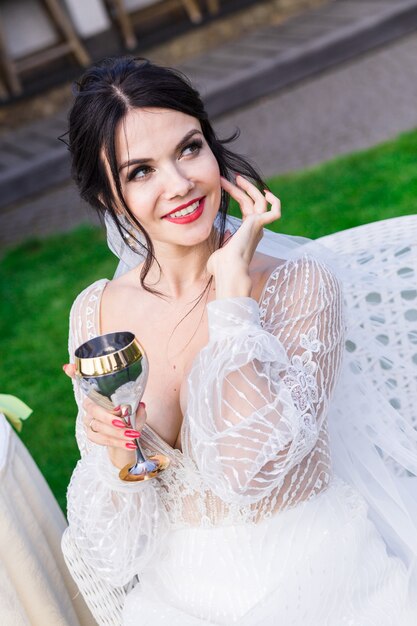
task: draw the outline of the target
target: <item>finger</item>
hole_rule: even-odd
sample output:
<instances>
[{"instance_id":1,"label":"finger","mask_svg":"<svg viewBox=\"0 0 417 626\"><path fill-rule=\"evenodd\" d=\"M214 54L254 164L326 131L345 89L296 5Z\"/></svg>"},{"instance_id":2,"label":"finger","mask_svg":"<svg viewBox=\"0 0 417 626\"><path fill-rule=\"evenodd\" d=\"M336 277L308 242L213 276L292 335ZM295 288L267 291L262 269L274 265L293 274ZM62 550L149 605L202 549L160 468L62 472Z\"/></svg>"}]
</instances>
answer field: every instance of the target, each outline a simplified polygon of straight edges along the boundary
<instances>
[{"instance_id":1,"label":"finger","mask_svg":"<svg viewBox=\"0 0 417 626\"><path fill-rule=\"evenodd\" d=\"M86 411L83 417L83 421L87 436L90 441L101 445L114 446L131 449L135 439L139 438L141 434L138 430L127 426L121 418L120 410L113 413L107 412L99 406L96 410L97 405L89 399L84 404ZM111 419L110 424L107 419Z\"/></svg>"},{"instance_id":2,"label":"finger","mask_svg":"<svg viewBox=\"0 0 417 626\"><path fill-rule=\"evenodd\" d=\"M117 424L117 419L114 420L115 423L109 426L93 418L89 422L86 430L89 440L100 441L102 445L115 445L109 442L117 442L120 447L130 447L125 444L134 442L134 440L141 438L141 432L132 428L127 428L125 424L121 427Z\"/></svg>"},{"instance_id":3,"label":"finger","mask_svg":"<svg viewBox=\"0 0 417 626\"><path fill-rule=\"evenodd\" d=\"M62 367L63 370L65 374L71 378L75 378L75 371L76 369L74 364L64 364Z\"/></svg>"},{"instance_id":4,"label":"finger","mask_svg":"<svg viewBox=\"0 0 417 626\"><path fill-rule=\"evenodd\" d=\"M240 188L226 179L220 176L221 180L221 184L223 188L232 198L236 200L239 205L243 218L253 213L253 201L244 190Z\"/></svg>"},{"instance_id":5,"label":"finger","mask_svg":"<svg viewBox=\"0 0 417 626\"><path fill-rule=\"evenodd\" d=\"M241 175L236 176L236 184L241 188L249 195L253 202L253 206L255 213L260 214L264 213L268 207L266 197L254 184L247 179Z\"/></svg>"},{"instance_id":6,"label":"finger","mask_svg":"<svg viewBox=\"0 0 417 626\"><path fill-rule=\"evenodd\" d=\"M264 213L262 217L262 221L263 225L269 224L281 217L281 203L278 197L273 194L269 191L265 190L265 197L270 205L270 210Z\"/></svg>"},{"instance_id":7,"label":"finger","mask_svg":"<svg viewBox=\"0 0 417 626\"><path fill-rule=\"evenodd\" d=\"M99 405L88 397L86 397L83 403L83 407L85 412L83 417L84 425L87 427L92 418L108 426L111 426L114 419L117 418L122 422L120 409L117 406L113 411L109 411Z\"/></svg>"},{"instance_id":8,"label":"finger","mask_svg":"<svg viewBox=\"0 0 417 626\"><path fill-rule=\"evenodd\" d=\"M115 437L113 433L104 432L103 430L94 430L89 429L87 432L87 436L90 441L95 444L105 446L118 448L126 450L134 450L136 447L135 438L131 437ZM94 429L96 426L96 422L93 423Z\"/></svg>"}]
</instances>

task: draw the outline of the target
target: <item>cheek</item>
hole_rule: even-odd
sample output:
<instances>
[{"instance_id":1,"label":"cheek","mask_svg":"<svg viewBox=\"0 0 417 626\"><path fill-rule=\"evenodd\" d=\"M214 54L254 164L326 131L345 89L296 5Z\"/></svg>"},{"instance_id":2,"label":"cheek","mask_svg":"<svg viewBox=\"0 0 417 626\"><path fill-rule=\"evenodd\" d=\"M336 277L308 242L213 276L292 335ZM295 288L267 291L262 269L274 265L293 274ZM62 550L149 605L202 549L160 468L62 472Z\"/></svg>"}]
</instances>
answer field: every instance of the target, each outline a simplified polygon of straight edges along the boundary
<instances>
[{"instance_id":1,"label":"cheek","mask_svg":"<svg viewBox=\"0 0 417 626\"><path fill-rule=\"evenodd\" d=\"M209 161L208 166L208 172L209 170L211 176L216 183L220 186L220 171L218 163L213 154L211 152L210 158L207 160Z\"/></svg>"},{"instance_id":2,"label":"cheek","mask_svg":"<svg viewBox=\"0 0 417 626\"><path fill-rule=\"evenodd\" d=\"M138 219L146 220L153 211L155 204L155 200L154 195L150 189L145 189L139 185L129 185L124 192L124 196L127 204L130 209Z\"/></svg>"},{"instance_id":3,"label":"cheek","mask_svg":"<svg viewBox=\"0 0 417 626\"><path fill-rule=\"evenodd\" d=\"M218 194L220 196L221 191L220 176L220 172L218 164L213 154L211 153L200 161L196 173L197 179L204 183L207 191Z\"/></svg>"}]
</instances>

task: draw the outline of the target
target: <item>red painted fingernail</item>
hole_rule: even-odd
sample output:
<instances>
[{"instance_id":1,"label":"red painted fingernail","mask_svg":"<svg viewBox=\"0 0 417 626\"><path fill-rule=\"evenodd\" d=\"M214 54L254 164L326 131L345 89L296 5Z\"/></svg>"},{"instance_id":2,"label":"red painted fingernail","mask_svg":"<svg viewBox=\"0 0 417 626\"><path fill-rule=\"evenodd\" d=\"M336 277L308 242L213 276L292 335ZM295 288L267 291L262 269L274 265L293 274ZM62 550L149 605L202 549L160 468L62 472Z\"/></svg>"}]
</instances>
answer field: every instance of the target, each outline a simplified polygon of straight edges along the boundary
<instances>
[{"instance_id":1,"label":"red painted fingernail","mask_svg":"<svg viewBox=\"0 0 417 626\"><path fill-rule=\"evenodd\" d=\"M114 419L113 421L112 419L112 424L116 427L121 428L125 428L126 426L126 425L122 420Z\"/></svg>"},{"instance_id":2,"label":"red painted fingernail","mask_svg":"<svg viewBox=\"0 0 417 626\"><path fill-rule=\"evenodd\" d=\"M134 443L130 442L129 442L125 444L125 447L129 449L133 449L132 450L136 449L136 445Z\"/></svg>"},{"instance_id":3,"label":"red painted fingernail","mask_svg":"<svg viewBox=\"0 0 417 626\"><path fill-rule=\"evenodd\" d=\"M114 407L113 410L114 411L119 411L121 407L120 406L119 404L118 406Z\"/></svg>"},{"instance_id":4,"label":"red painted fingernail","mask_svg":"<svg viewBox=\"0 0 417 626\"><path fill-rule=\"evenodd\" d=\"M140 402L139 405L140 407L145 409L146 408L146 404L144 402Z\"/></svg>"},{"instance_id":5,"label":"red painted fingernail","mask_svg":"<svg viewBox=\"0 0 417 626\"><path fill-rule=\"evenodd\" d=\"M132 429L129 429L124 432L124 435L128 437L137 438L141 436L141 433L137 431Z\"/></svg>"}]
</instances>

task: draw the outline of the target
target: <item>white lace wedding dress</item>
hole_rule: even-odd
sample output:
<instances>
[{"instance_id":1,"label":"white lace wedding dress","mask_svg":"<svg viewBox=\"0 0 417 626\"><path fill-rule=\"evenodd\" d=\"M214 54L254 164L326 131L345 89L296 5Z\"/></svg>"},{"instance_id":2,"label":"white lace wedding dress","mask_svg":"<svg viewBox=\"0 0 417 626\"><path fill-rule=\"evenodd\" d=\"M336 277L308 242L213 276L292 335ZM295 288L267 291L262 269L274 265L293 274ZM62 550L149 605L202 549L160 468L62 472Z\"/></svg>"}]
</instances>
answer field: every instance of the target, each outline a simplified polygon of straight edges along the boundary
<instances>
[{"instance_id":1,"label":"white lace wedding dress","mask_svg":"<svg viewBox=\"0 0 417 626\"><path fill-rule=\"evenodd\" d=\"M68 493L69 531L84 557L104 580L121 587L137 576L140 581L127 596L122 618L124 626L175 626L220 625L259 626L417 626L417 594L411 582L412 565L391 553L368 515L368 506L362 494L334 474L328 431L332 421L348 420L352 410L360 410L360 403L352 397L342 375L345 337L345 325L340 284L322 262L304 256L279 263L267 281L259 303L249 298L227 299L208 303L209 342L194 361L183 395L182 452L167 445L148 425L144 427L142 440L145 451L168 454L172 465L158 479L143 483L122 483L104 448L88 443L79 415L76 433L82 456L73 474ZM100 333L99 319L100 299L106 280L101 280L88 287L76 300L71 314L70 355L80 343ZM76 385L76 395L81 413L82 393Z\"/></svg>"}]
</instances>

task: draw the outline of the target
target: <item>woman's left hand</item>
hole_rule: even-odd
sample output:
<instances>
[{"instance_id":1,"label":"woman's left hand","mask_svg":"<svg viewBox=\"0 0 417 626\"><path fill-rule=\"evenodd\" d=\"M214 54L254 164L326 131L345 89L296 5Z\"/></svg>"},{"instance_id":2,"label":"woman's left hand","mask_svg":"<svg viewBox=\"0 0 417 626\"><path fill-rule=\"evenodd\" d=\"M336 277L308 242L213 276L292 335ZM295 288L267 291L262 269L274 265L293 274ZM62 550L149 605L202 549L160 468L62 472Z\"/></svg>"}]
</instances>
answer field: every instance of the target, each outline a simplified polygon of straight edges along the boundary
<instances>
[{"instance_id":1,"label":"woman's left hand","mask_svg":"<svg viewBox=\"0 0 417 626\"><path fill-rule=\"evenodd\" d=\"M208 260L207 266L208 272L214 276L216 284L216 297L230 297L250 294L251 286L249 275L249 267L258 244L262 237L263 227L279 219L281 212L280 200L269 191L262 192L253 184L242 176L238 174L235 185L221 176L221 182L223 189L229 193L239 204L242 215L242 225L223 247L213 253Z\"/></svg>"}]
</instances>

